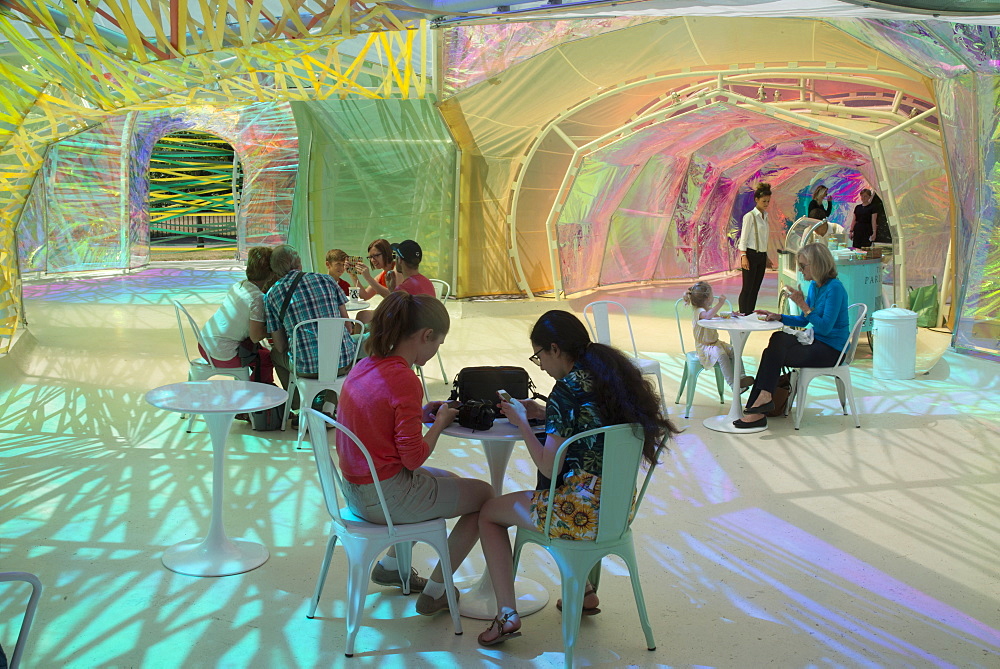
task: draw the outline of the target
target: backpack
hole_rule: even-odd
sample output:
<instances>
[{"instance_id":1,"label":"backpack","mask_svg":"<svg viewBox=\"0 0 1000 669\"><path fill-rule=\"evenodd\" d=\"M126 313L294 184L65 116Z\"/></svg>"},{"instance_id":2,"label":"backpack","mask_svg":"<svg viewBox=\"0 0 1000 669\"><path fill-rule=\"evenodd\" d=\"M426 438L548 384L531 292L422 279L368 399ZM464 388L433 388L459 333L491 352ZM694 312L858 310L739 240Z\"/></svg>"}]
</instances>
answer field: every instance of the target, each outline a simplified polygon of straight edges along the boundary
<instances>
[{"instance_id":1,"label":"backpack","mask_svg":"<svg viewBox=\"0 0 1000 669\"><path fill-rule=\"evenodd\" d=\"M270 431L282 429L285 405L281 404L265 409L248 413L252 430L257 431Z\"/></svg>"}]
</instances>

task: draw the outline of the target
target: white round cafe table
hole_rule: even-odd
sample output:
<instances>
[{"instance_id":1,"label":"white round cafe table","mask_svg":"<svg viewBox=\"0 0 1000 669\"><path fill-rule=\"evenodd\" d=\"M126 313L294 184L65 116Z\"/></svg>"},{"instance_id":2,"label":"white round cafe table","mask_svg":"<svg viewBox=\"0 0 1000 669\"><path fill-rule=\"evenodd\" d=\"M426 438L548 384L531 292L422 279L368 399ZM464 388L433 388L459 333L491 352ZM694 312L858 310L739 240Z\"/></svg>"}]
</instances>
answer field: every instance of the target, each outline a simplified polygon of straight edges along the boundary
<instances>
[{"instance_id":1,"label":"white round cafe table","mask_svg":"<svg viewBox=\"0 0 1000 669\"><path fill-rule=\"evenodd\" d=\"M287 398L286 391L273 385L244 381L214 379L205 381L191 381L166 385L147 392L146 401L155 407L173 412L203 414L208 425L213 449L213 483L210 525L206 539L181 542L167 549L162 558L163 565L177 573L195 576L226 576L250 571L264 563L269 557L266 547L258 543L240 539L228 539L223 526L223 496L225 444L235 414L261 410L284 404Z\"/></svg>"},{"instance_id":2,"label":"white round cafe table","mask_svg":"<svg viewBox=\"0 0 1000 669\"><path fill-rule=\"evenodd\" d=\"M752 332L772 331L781 329L782 325L780 321L761 321L756 314L732 318L700 319L697 324L708 329L728 331L734 355L732 394L732 403L728 414L704 419L703 424L706 428L716 431L737 434L753 433L763 431L765 427L741 429L734 426L732 422L743 418L743 412L740 391L740 381L743 375L742 353L746 340Z\"/></svg>"},{"instance_id":3,"label":"white round cafe table","mask_svg":"<svg viewBox=\"0 0 1000 669\"><path fill-rule=\"evenodd\" d=\"M358 311L362 310L367 309L371 306L370 302L366 301L349 301L345 304L347 311Z\"/></svg>"},{"instance_id":4,"label":"white round cafe table","mask_svg":"<svg viewBox=\"0 0 1000 669\"><path fill-rule=\"evenodd\" d=\"M479 441L483 447L490 473L490 478L496 495L502 495L506 469L515 443L521 440L520 432L504 417L497 419L489 431L476 431L462 427L455 422L444 430L443 435ZM497 606L491 580L487 572L480 576L462 579L455 582L462 594L459 603L460 614L465 617L483 620L491 620L497 615ZM549 594L546 588L536 581L518 576L515 581L516 607L520 616L526 616L538 611L548 603Z\"/></svg>"}]
</instances>

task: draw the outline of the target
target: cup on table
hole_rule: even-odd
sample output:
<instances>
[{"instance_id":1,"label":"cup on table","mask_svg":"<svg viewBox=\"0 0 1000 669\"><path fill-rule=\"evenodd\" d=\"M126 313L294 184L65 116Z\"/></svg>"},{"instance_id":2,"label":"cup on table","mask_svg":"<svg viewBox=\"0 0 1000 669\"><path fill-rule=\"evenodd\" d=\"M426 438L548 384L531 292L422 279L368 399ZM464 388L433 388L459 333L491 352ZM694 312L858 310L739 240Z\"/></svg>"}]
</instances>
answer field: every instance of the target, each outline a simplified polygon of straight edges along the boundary
<instances>
[{"instance_id":1,"label":"cup on table","mask_svg":"<svg viewBox=\"0 0 1000 669\"><path fill-rule=\"evenodd\" d=\"M355 302L360 301L360 287L349 287L349 297L350 301Z\"/></svg>"}]
</instances>

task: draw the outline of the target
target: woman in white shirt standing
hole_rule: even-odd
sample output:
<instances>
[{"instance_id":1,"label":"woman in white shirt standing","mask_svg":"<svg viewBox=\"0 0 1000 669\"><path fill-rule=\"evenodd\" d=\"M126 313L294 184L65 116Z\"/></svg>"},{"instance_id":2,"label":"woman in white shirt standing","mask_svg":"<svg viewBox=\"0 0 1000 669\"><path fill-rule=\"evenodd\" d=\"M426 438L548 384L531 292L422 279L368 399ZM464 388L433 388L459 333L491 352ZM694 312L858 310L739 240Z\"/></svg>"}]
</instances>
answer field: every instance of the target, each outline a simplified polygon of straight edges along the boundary
<instances>
[{"instance_id":1,"label":"woman in white shirt standing","mask_svg":"<svg viewBox=\"0 0 1000 669\"><path fill-rule=\"evenodd\" d=\"M754 191L755 207L743 217L738 246L740 253L740 265L742 272L742 288L739 298L739 312L743 314L752 313L755 309L759 291L766 269L775 267L767 253L769 236L769 220L767 214L771 198L770 184L760 182Z\"/></svg>"}]
</instances>

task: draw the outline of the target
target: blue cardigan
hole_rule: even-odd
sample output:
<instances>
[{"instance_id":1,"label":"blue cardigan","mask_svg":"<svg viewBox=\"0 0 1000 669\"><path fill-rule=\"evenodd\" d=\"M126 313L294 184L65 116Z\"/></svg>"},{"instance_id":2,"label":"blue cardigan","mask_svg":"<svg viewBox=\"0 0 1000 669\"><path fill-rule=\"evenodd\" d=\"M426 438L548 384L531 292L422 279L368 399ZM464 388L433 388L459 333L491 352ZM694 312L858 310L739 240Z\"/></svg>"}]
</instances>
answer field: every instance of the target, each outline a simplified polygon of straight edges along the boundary
<instances>
[{"instance_id":1,"label":"blue cardigan","mask_svg":"<svg viewBox=\"0 0 1000 669\"><path fill-rule=\"evenodd\" d=\"M819 286L811 280L806 300L807 304L812 310L808 316L781 315L781 322L792 327L804 327L811 324L815 334L815 339L828 345L838 351L842 350L850 334L850 326L848 312L848 299L846 290L839 279L834 278Z\"/></svg>"}]
</instances>

